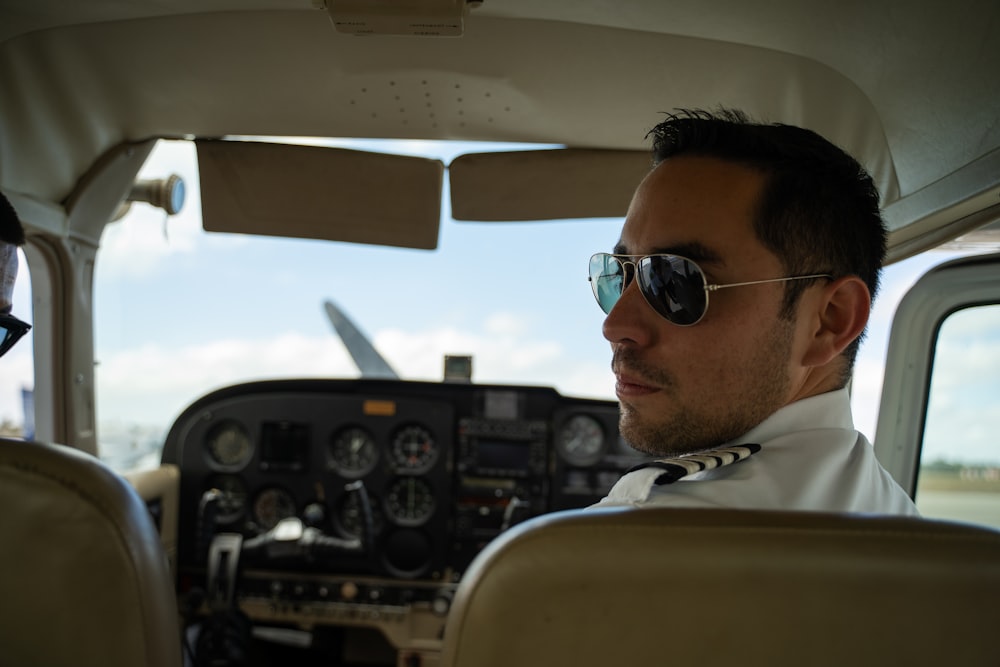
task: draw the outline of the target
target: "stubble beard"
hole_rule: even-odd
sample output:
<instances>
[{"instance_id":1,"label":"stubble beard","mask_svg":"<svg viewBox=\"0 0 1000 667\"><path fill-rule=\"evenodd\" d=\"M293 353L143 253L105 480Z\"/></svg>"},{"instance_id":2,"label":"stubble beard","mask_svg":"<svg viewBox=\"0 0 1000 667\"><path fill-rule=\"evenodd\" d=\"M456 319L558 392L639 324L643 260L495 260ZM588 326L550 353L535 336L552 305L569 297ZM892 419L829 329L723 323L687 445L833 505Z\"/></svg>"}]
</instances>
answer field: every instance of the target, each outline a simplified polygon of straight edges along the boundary
<instances>
[{"instance_id":1,"label":"stubble beard","mask_svg":"<svg viewBox=\"0 0 1000 667\"><path fill-rule=\"evenodd\" d=\"M669 371L651 365L637 358L635 354L627 350L616 350L614 364L619 364L677 398L671 407L660 414L652 415L640 411L623 400L620 404L620 432L625 441L639 451L659 457L672 457L711 449L740 437L787 403L790 382L786 370L791 346L793 325L789 320L780 319L765 338L767 342L745 363L733 368L734 377L727 387L714 388L710 397L680 396L682 389Z\"/></svg>"}]
</instances>

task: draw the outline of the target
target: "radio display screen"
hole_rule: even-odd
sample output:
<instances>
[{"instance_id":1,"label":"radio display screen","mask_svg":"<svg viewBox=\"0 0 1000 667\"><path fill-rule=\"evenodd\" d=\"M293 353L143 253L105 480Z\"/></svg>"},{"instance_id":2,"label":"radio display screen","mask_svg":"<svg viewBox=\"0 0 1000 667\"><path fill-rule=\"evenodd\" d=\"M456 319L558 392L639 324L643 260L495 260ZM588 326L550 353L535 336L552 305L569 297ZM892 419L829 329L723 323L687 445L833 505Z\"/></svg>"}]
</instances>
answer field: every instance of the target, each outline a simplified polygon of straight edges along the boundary
<instances>
[{"instance_id":1,"label":"radio display screen","mask_svg":"<svg viewBox=\"0 0 1000 667\"><path fill-rule=\"evenodd\" d=\"M529 442L521 441L484 440L480 439L476 443L477 465L482 468L514 470L529 469L531 447Z\"/></svg>"}]
</instances>

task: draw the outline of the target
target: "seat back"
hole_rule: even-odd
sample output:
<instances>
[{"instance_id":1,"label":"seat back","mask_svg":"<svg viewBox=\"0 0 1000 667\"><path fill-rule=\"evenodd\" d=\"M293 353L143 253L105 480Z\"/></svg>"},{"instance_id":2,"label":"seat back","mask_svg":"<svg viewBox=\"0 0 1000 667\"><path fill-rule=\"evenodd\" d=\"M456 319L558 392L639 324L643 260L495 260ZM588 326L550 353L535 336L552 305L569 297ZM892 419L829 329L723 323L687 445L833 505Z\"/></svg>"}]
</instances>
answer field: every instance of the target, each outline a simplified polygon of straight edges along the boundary
<instances>
[{"instance_id":1,"label":"seat back","mask_svg":"<svg viewBox=\"0 0 1000 667\"><path fill-rule=\"evenodd\" d=\"M1000 618L1000 532L968 525L911 518L806 513L695 509L612 509L559 512L530 520L501 535L479 555L461 580L446 626L442 662L446 667L633 665L876 665L907 664L996 665L1000 659L995 636Z\"/></svg>"},{"instance_id":2,"label":"seat back","mask_svg":"<svg viewBox=\"0 0 1000 667\"><path fill-rule=\"evenodd\" d=\"M140 497L124 480L91 455L67 447L0 438L0 657L0 663L13 665L78 666L178 666L182 665L177 605L166 557L151 517Z\"/></svg>"}]
</instances>

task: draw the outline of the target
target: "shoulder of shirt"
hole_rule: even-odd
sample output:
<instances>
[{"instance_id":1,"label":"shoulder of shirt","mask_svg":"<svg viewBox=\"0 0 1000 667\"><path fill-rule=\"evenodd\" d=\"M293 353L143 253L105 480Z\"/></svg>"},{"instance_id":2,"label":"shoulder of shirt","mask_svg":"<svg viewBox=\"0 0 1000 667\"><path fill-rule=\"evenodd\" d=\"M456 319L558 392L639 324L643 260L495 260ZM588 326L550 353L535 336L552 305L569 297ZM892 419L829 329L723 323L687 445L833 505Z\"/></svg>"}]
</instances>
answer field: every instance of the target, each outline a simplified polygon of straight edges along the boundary
<instances>
[{"instance_id":1,"label":"shoulder of shirt","mask_svg":"<svg viewBox=\"0 0 1000 667\"><path fill-rule=\"evenodd\" d=\"M626 474L639 470L653 468L663 471L653 479L653 485L671 484L691 474L707 470L723 467L746 459L761 450L761 445L754 443L743 444L720 447L697 453L645 462L630 469Z\"/></svg>"}]
</instances>

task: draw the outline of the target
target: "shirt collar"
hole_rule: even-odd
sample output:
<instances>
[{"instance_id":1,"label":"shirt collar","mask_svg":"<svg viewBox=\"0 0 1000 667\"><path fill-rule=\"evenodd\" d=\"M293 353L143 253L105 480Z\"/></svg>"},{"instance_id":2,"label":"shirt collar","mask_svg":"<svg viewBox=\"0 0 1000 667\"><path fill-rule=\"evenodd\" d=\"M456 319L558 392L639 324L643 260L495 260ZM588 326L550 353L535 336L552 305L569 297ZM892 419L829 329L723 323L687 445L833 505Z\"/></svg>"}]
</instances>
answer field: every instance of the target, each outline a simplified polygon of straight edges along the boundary
<instances>
[{"instance_id":1,"label":"shirt collar","mask_svg":"<svg viewBox=\"0 0 1000 667\"><path fill-rule=\"evenodd\" d=\"M854 430L849 394L846 388L836 390L804 398L782 407L744 435L731 442L735 444L748 442L763 443L774 438L791 432L824 429L843 429Z\"/></svg>"}]
</instances>

